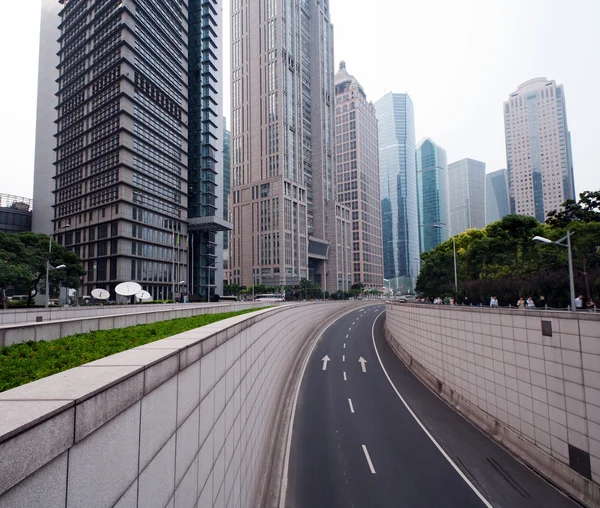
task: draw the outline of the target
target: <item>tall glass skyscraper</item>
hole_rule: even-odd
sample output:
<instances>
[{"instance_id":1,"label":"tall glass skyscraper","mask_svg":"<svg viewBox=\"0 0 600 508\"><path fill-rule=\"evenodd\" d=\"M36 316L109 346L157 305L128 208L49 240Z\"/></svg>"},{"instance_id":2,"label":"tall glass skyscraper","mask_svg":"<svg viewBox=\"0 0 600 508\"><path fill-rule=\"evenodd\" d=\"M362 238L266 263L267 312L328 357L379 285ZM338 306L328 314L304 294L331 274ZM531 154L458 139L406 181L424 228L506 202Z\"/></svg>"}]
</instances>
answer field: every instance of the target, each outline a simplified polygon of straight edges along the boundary
<instances>
[{"instance_id":1,"label":"tall glass skyscraper","mask_svg":"<svg viewBox=\"0 0 600 508\"><path fill-rule=\"evenodd\" d=\"M417 164L417 180L419 215L420 241L420 252L428 252L448 239L448 232L441 228L433 227L437 225L449 228L447 161L446 151L427 137L419 143L416 154Z\"/></svg>"},{"instance_id":2,"label":"tall glass skyscraper","mask_svg":"<svg viewBox=\"0 0 600 508\"><path fill-rule=\"evenodd\" d=\"M486 175L486 225L499 220L510 213L509 204L507 178L507 173L506 169L501 169Z\"/></svg>"},{"instance_id":3,"label":"tall glass skyscraper","mask_svg":"<svg viewBox=\"0 0 600 508\"><path fill-rule=\"evenodd\" d=\"M467 158L448 165L450 222L452 235L456 235L473 228L478 229L485 227L486 223L485 194L485 179L486 165L482 162Z\"/></svg>"},{"instance_id":4,"label":"tall glass skyscraper","mask_svg":"<svg viewBox=\"0 0 600 508\"><path fill-rule=\"evenodd\" d=\"M413 103L408 94L399 94L390 92L375 103L379 128L379 148L383 246L384 262L384 278L388 280L391 288L400 291L406 291L413 288L418 271L419 261L419 239L416 164L416 147L414 113Z\"/></svg>"}]
</instances>

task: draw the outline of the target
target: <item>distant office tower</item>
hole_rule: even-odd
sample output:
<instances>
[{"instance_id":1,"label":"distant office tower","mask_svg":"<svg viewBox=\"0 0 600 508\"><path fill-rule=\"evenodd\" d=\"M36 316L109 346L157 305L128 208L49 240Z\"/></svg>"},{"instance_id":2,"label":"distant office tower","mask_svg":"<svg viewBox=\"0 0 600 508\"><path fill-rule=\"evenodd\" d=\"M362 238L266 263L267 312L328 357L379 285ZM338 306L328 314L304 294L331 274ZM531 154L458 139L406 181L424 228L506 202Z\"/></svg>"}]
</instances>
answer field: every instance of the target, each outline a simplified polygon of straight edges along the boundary
<instances>
[{"instance_id":1,"label":"distant office tower","mask_svg":"<svg viewBox=\"0 0 600 508\"><path fill-rule=\"evenodd\" d=\"M32 219L32 199L20 197L4 194L0 194L0 233L18 233L31 231Z\"/></svg>"},{"instance_id":2,"label":"distant office tower","mask_svg":"<svg viewBox=\"0 0 600 508\"><path fill-rule=\"evenodd\" d=\"M38 233L51 234L54 229L53 220L54 214L52 208L54 204L56 147L57 143L55 136L57 113L56 108L57 102L56 95L58 88L56 81L59 76L58 66L61 60L57 55L60 49L60 45L58 41L61 36L61 32L58 27L60 22L59 14L63 6L58 0L42 0L39 55L37 103L33 198L36 204L35 208L32 212L32 230Z\"/></svg>"},{"instance_id":3,"label":"distant office tower","mask_svg":"<svg viewBox=\"0 0 600 508\"><path fill-rule=\"evenodd\" d=\"M403 292L414 288L419 266L419 238L416 169L416 149L414 115L414 109L412 101L408 94L389 93L376 102L376 107L379 130L379 154L384 270L384 278L388 280L391 288Z\"/></svg>"},{"instance_id":4,"label":"distant office tower","mask_svg":"<svg viewBox=\"0 0 600 508\"><path fill-rule=\"evenodd\" d=\"M232 8L232 104L230 216L234 226L229 243L230 282L247 286L261 282L266 285L296 285L302 279L310 279L332 292L348 288L351 283L350 210L336 200L333 40L333 28L330 21L328 1L306 0L294 2L234 2Z\"/></svg>"},{"instance_id":5,"label":"distant office tower","mask_svg":"<svg viewBox=\"0 0 600 508\"><path fill-rule=\"evenodd\" d=\"M485 193L486 167L485 163L468 158L448 165L450 223L452 235L456 235L472 228L479 229L485 227L486 223Z\"/></svg>"},{"instance_id":6,"label":"distant office tower","mask_svg":"<svg viewBox=\"0 0 600 508\"><path fill-rule=\"evenodd\" d=\"M344 62L340 62L340 68L335 77L336 127L337 183L338 200L351 209L352 221L353 283L362 283L366 288L383 288L383 268L378 144L378 131L376 113L373 103L367 101L365 92L354 76L349 75Z\"/></svg>"},{"instance_id":7,"label":"distant office tower","mask_svg":"<svg viewBox=\"0 0 600 508\"><path fill-rule=\"evenodd\" d=\"M55 193L51 202L41 199L36 206L34 225L37 231L54 232L56 240L80 256L85 268L83 295L97 287L113 291L117 283L134 279L155 298L173 298L188 290L202 295L218 286L220 265L215 263L220 247L215 232L228 226L215 216L222 205L216 189L220 184L222 142L220 64L221 56L220 11L209 2L196 0L184 3L155 0L89 2L77 1L61 2L59 13L52 1L43 2L34 195ZM57 84L54 80L53 38L59 37ZM51 118L57 121L52 131L57 139L52 147L46 131ZM188 244L194 252L192 277L188 271ZM58 107L54 116L45 101ZM45 213L54 224L38 218Z\"/></svg>"},{"instance_id":8,"label":"distant office tower","mask_svg":"<svg viewBox=\"0 0 600 508\"><path fill-rule=\"evenodd\" d=\"M505 168L486 175L486 225L498 221L510 213L509 206L507 178L507 172Z\"/></svg>"},{"instance_id":9,"label":"distant office tower","mask_svg":"<svg viewBox=\"0 0 600 508\"><path fill-rule=\"evenodd\" d=\"M574 181L570 134L568 130L565 100L563 86L543 78L535 78L524 83L514 92L504 104L504 111L508 176L509 206L512 213L533 216L541 222L545 221L548 212L559 208L568 199L575 199Z\"/></svg>"},{"instance_id":10,"label":"distant office tower","mask_svg":"<svg viewBox=\"0 0 600 508\"><path fill-rule=\"evenodd\" d=\"M446 151L427 137L419 143L416 154L418 202L420 235L420 252L428 252L448 239L450 234L445 230L450 228L449 218L448 195L448 171Z\"/></svg>"},{"instance_id":11,"label":"distant office tower","mask_svg":"<svg viewBox=\"0 0 600 508\"><path fill-rule=\"evenodd\" d=\"M223 194L223 218L228 221L228 203L231 186L230 143L231 145L230 136L230 132L227 128L226 122L226 118L223 118L223 184L222 188ZM223 239L223 260L225 272L227 273L228 251L228 235L226 232Z\"/></svg>"}]
</instances>

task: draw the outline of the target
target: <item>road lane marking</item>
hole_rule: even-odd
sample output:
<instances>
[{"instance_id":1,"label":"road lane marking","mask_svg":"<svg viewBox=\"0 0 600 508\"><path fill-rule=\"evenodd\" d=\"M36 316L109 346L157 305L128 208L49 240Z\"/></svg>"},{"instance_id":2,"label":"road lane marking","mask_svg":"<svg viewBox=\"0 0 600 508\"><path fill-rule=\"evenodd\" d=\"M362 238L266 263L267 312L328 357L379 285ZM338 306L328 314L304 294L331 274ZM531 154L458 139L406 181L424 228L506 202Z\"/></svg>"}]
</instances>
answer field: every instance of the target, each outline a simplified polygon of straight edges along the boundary
<instances>
[{"instance_id":1,"label":"road lane marking","mask_svg":"<svg viewBox=\"0 0 600 508\"><path fill-rule=\"evenodd\" d=\"M351 412L351 413L355 413L351 399L349 397L348 401Z\"/></svg>"},{"instance_id":2,"label":"road lane marking","mask_svg":"<svg viewBox=\"0 0 600 508\"><path fill-rule=\"evenodd\" d=\"M411 415L427 436L441 453L443 457L447 460L459 475L478 497L487 508L494 508L485 498L448 455L439 444L436 440L419 419L401 395L389 376L387 371L384 366L382 361L375 341L374 328L377 320L385 311L385 310L376 316L372 326L372 342L379 362L385 376L398 397ZM366 448L362 445L366 455L367 455Z\"/></svg>"},{"instance_id":3,"label":"road lane marking","mask_svg":"<svg viewBox=\"0 0 600 508\"><path fill-rule=\"evenodd\" d=\"M376 474L376 472L375 470L368 451L365 445L362 445L362 448L372 474Z\"/></svg>"},{"instance_id":4,"label":"road lane marking","mask_svg":"<svg viewBox=\"0 0 600 508\"><path fill-rule=\"evenodd\" d=\"M346 372L343 372L344 381L347 381L347 377Z\"/></svg>"},{"instance_id":5,"label":"road lane marking","mask_svg":"<svg viewBox=\"0 0 600 508\"><path fill-rule=\"evenodd\" d=\"M279 495L279 508L285 508L285 504L287 499L287 491L289 480L289 467L291 451L293 432L296 412L300 391L305 373L310 359L322 337L326 330L332 325L353 311L350 310L345 312L331 323L328 327L320 331L318 336L311 345L304 359L300 372L300 378L295 388L287 433L283 469L281 477L281 487Z\"/></svg>"},{"instance_id":6,"label":"road lane marking","mask_svg":"<svg viewBox=\"0 0 600 508\"><path fill-rule=\"evenodd\" d=\"M349 335L347 333L346 338L347 340L349 336Z\"/></svg>"},{"instance_id":7,"label":"road lane marking","mask_svg":"<svg viewBox=\"0 0 600 508\"><path fill-rule=\"evenodd\" d=\"M351 328L350 326L349 331L351 331L352 327Z\"/></svg>"},{"instance_id":8,"label":"road lane marking","mask_svg":"<svg viewBox=\"0 0 600 508\"><path fill-rule=\"evenodd\" d=\"M332 359L330 359L327 354L322 360L323 361L323 365L322 369L324 372L327 368L327 363Z\"/></svg>"},{"instance_id":9,"label":"road lane marking","mask_svg":"<svg viewBox=\"0 0 600 508\"><path fill-rule=\"evenodd\" d=\"M344 343L343 347L345 350L346 346L346 343Z\"/></svg>"},{"instance_id":10,"label":"road lane marking","mask_svg":"<svg viewBox=\"0 0 600 508\"><path fill-rule=\"evenodd\" d=\"M345 355L343 355L343 362L345 362Z\"/></svg>"},{"instance_id":11,"label":"road lane marking","mask_svg":"<svg viewBox=\"0 0 600 508\"><path fill-rule=\"evenodd\" d=\"M361 356L359 360L357 361L361 364L362 372L365 373L367 372L366 368L366 364L368 362Z\"/></svg>"}]
</instances>

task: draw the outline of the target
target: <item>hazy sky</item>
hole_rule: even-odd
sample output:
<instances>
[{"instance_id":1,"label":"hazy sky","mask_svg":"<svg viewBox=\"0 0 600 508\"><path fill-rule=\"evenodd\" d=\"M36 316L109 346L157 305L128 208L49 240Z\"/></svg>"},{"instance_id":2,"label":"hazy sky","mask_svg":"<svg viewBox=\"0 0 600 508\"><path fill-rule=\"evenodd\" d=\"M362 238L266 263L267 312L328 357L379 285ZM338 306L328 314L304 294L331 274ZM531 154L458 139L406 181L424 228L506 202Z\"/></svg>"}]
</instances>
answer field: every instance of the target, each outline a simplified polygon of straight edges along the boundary
<instances>
[{"instance_id":1,"label":"hazy sky","mask_svg":"<svg viewBox=\"0 0 600 508\"><path fill-rule=\"evenodd\" d=\"M600 0L425 0L421 1L371 0L367 8L357 0L329 0L335 30L335 63L345 59L349 72L357 77L371 100L375 101L388 91L409 93L415 105L417 139L427 136L446 149L449 163L468 156L486 162L489 172L506 166L502 103L525 80L542 76L564 85L569 126L572 136L576 191L600 189L600 163L597 146L600 142L600 39ZM0 193L32 196L40 0L3 1L4 26L0 34L0 51L3 73L0 85L2 101L0 107ZM229 99L225 97L225 112L229 107Z\"/></svg>"}]
</instances>

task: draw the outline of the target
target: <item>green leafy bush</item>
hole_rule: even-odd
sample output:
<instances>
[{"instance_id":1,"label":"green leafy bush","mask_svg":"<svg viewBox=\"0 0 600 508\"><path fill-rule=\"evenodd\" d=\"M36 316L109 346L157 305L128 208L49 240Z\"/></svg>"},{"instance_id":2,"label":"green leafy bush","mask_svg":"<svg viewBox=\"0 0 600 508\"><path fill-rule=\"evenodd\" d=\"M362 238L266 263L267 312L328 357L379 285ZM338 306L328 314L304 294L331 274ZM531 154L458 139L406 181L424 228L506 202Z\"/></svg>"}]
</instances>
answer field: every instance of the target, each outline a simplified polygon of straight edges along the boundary
<instances>
[{"instance_id":1,"label":"green leafy bush","mask_svg":"<svg viewBox=\"0 0 600 508\"><path fill-rule=\"evenodd\" d=\"M256 311L262 309L250 309L242 311L213 314L205 314L187 318L183 318L110 330L100 330L82 334L78 334L51 341L27 342L0 348L0 392L109 356L127 350L228 318Z\"/></svg>"}]
</instances>

